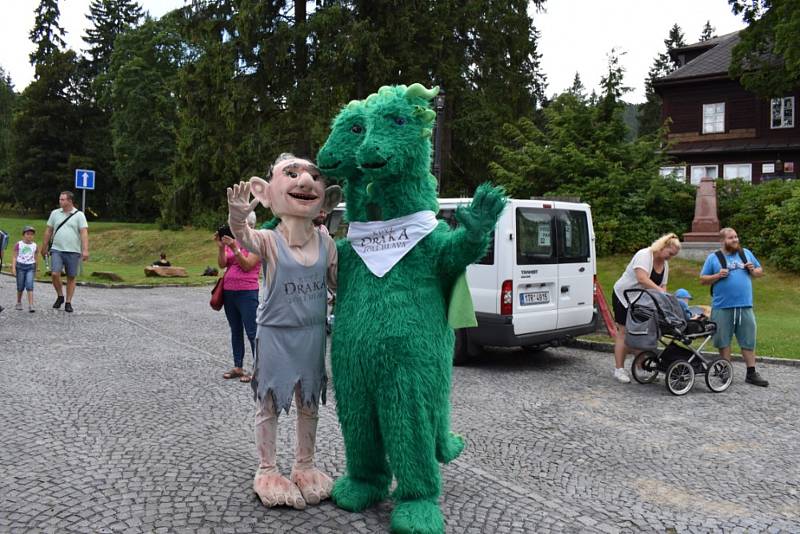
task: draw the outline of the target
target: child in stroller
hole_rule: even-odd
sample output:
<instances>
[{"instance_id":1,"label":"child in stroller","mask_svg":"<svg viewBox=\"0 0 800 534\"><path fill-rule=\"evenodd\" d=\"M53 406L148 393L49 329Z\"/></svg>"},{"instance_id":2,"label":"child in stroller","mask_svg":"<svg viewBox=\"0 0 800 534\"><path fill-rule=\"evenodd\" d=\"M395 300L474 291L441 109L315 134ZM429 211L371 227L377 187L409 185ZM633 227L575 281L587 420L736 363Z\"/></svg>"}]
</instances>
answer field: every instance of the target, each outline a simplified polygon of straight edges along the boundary
<instances>
[{"instance_id":1,"label":"child in stroller","mask_svg":"<svg viewBox=\"0 0 800 534\"><path fill-rule=\"evenodd\" d=\"M716 331L716 324L704 316L687 320L677 299L672 295L649 289L630 289L623 292L629 308L626 329L626 346L640 351L633 360L631 373L636 381L643 384L653 382L660 372L665 374L665 385L673 395L684 395L692 389L697 374L704 374L707 387L713 392L718 393L727 390L733 379L733 370L730 362L722 358L713 359L702 356L701 351ZM696 349L692 343L698 338L705 338ZM659 343L665 347L658 352Z\"/></svg>"}]
</instances>

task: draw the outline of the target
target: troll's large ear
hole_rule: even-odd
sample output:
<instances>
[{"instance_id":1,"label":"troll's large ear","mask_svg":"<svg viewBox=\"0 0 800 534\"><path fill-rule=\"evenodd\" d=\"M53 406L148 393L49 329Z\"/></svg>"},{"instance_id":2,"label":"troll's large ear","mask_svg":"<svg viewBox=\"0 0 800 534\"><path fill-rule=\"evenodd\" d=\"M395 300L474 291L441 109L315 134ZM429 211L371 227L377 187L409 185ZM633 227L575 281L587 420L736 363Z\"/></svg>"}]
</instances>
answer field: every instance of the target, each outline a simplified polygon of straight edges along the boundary
<instances>
[{"instance_id":1,"label":"troll's large ear","mask_svg":"<svg viewBox=\"0 0 800 534\"><path fill-rule=\"evenodd\" d=\"M251 192L256 199L258 199L265 208L269 208L271 204L270 189L269 183L259 177L254 176L249 179L251 190Z\"/></svg>"},{"instance_id":2,"label":"troll's large ear","mask_svg":"<svg viewBox=\"0 0 800 534\"><path fill-rule=\"evenodd\" d=\"M326 213L331 213L341 201L343 196L341 188L337 185L331 185L326 188L325 192L325 196L322 208Z\"/></svg>"}]
</instances>

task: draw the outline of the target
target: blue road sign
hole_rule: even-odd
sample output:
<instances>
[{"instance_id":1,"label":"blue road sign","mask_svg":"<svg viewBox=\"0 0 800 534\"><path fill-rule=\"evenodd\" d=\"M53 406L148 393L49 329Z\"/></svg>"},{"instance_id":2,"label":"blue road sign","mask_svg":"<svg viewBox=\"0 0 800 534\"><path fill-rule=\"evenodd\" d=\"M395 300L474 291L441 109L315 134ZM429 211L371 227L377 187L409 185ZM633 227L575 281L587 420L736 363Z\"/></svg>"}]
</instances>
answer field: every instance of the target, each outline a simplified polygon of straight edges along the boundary
<instances>
[{"instance_id":1,"label":"blue road sign","mask_svg":"<svg viewBox=\"0 0 800 534\"><path fill-rule=\"evenodd\" d=\"M95 170L77 169L75 171L75 189L84 189L95 190Z\"/></svg>"}]
</instances>

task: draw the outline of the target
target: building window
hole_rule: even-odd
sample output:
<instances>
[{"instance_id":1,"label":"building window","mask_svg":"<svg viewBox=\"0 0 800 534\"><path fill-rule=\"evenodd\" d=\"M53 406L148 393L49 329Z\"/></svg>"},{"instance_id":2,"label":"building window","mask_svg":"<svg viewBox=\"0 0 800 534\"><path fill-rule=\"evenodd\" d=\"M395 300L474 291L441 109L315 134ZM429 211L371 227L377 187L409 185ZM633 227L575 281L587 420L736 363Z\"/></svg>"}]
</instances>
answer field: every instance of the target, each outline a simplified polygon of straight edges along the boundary
<instances>
[{"instance_id":1,"label":"building window","mask_svg":"<svg viewBox=\"0 0 800 534\"><path fill-rule=\"evenodd\" d=\"M694 185L699 185L700 181L703 177L718 178L718 169L717 165L704 165L700 166L691 166L691 183Z\"/></svg>"},{"instance_id":2,"label":"building window","mask_svg":"<svg viewBox=\"0 0 800 534\"><path fill-rule=\"evenodd\" d=\"M792 128L794 125L794 97L789 97L773 98L771 101L771 128L775 129L780 128Z\"/></svg>"},{"instance_id":3,"label":"building window","mask_svg":"<svg viewBox=\"0 0 800 534\"><path fill-rule=\"evenodd\" d=\"M727 164L723 166L723 175L726 180L731 179L741 179L747 182L752 182L752 164Z\"/></svg>"},{"instance_id":4,"label":"building window","mask_svg":"<svg viewBox=\"0 0 800 534\"><path fill-rule=\"evenodd\" d=\"M710 133L719 133L724 132L724 127L725 103L716 103L712 104L703 104L703 128L702 132L705 134Z\"/></svg>"},{"instance_id":5,"label":"building window","mask_svg":"<svg viewBox=\"0 0 800 534\"><path fill-rule=\"evenodd\" d=\"M684 181L686 180L686 168L683 166L666 166L660 168L659 173L661 177L667 178L667 177L675 179L675 180Z\"/></svg>"}]
</instances>

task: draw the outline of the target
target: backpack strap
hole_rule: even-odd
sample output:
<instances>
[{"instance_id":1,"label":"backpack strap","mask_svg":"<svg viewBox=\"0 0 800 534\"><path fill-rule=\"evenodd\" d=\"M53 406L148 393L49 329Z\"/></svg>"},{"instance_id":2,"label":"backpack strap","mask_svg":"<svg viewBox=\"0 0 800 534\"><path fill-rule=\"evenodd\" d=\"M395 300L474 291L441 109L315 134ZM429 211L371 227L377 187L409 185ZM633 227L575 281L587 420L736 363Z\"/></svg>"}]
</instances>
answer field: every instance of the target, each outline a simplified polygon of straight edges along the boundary
<instances>
[{"instance_id":1,"label":"backpack strap","mask_svg":"<svg viewBox=\"0 0 800 534\"><path fill-rule=\"evenodd\" d=\"M727 268L727 262L725 256L722 251L718 249L714 253L720 265L720 269ZM718 282L713 282L710 287L710 294L713 298L713 287Z\"/></svg>"},{"instance_id":2,"label":"backpack strap","mask_svg":"<svg viewBox=\"0 0 800 534\"><path fill-rule=\"evenodd\" d=\"M745 252L744 251L743 247L738 248L738 254L743 264L745 264L750 260L748 260Z\"/></svg>"}]
</instances>

